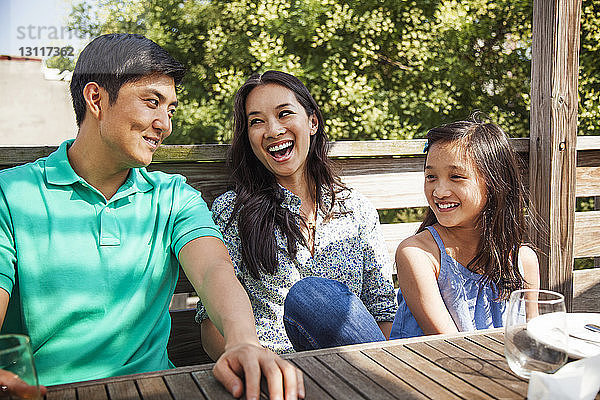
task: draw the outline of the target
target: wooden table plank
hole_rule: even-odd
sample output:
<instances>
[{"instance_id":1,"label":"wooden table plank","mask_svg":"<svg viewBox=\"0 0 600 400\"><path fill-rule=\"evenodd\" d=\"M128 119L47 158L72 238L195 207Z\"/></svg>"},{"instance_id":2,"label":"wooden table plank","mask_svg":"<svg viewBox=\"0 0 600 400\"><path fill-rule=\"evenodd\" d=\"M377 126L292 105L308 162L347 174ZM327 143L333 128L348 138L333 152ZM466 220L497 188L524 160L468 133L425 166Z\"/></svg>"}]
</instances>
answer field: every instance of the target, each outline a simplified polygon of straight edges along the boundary
<instances>
[{"instance_id":1,"label":"wooden table plank","mask_svg":"<svg viewBox=\"0 0 600 400\"><path fill-rule=\"evenodd\" d=\"M142 398L145 400L162 400L173 399L162 377L153 377L147 378L137 379L137 385Z\"/></svg>"},{"instance_id":2,"label":"wooden table plank","mask_svg":"<svg viewBox=\"0 0 600 400\"><path fill-rule=\"evenodd\" d=\"M81 399L90 400L108 400L108 396L105 385L100 384L100 385L87 386L81 387L77 389L77 395L78 399L83 400Z\"/></svg>"},{"instance_id":3,"label":"wooden table plank","mask_svg":"<svg viewBox=\"0 0 600 400\"><path fill-rule=\"evenodd\" d=\"M466 400L479 399L523 398L527 391L527 382L513 375L504 358L503 330L489 330L484 332L434 336L335 348L285 355L286 359L297 365L304 373L307 399L332 400L337 399L375 400L409 399L414 400L435 399ZM213 376L210 365L202 365L60 385L50 386L46 400L158 400L181 400L186 399L216 400L233 398ZM261 400L268 400L266 381L261 382Z\"/></svg>"},{"instance_id":4,"label":"wooden table plank","mask_svg":"<svg viewBox=\"0 0 600 400\"><path fill-rule=\"evenodd\" d=\"M408 364L383 349L369 349L362 351L368 356L381 365L400 379L401 379L414 389L414 396L418 396L421 394L433 399L439 399L456 400L460 398L447 390L436 381L421 373L418 369L414 369Z\"/></svg>"},{"instance_id":5,"label":"wooden table plank","mask_svg":"<svg viewBox=\"0 0 600 400\"><path fill-rule=\"evenodd\" d=\"M449 342L458 347L494 366L498 369L493 375L502 380L504 385L510 388L520 394L526 396L528 388L528 382L516 376L511 370L504 358L500 359L498 354L492 351L487 348L463 338L461 339L455 339Z\"/></svg>"},{"instance_id":6,"label":"wooden table plank","mask_svg":"<svg viewBox=\"0 0 600 400\"><path fill-rule=\"evenodd\" d=\"M303 373L303 377L305 389L305 399L314 399L333 400L333 398L322 388L314 380L309 374ZM291 359L287 361L289 361L296 365L299 369L301 367L295 363L295 360Z\"/></svg>"},{"instance_id":7,"label":"wooden table plank","mask_svg":"<svg viewBox=\"0 0 600 400\"><path fill-rule=\"evenodd\" d=\"M204 371L192 372L192 376L196 383L201 389L206 398L210 400L215 399L222 399L224 400L229 399L233 400L234 398L214 377L210 370L202 370Z\"/></svg>"},{"instance_id":8,"label":"wooden table plank","mask_svg":"<svg viewBox=\"0 0 600 400\"><path fill-rule=\"evenodd\" d=\"M187 400L191 399L206 400L206 397L202 393L200 389L196 384L196 382L188 372L183 374L171 375L165 377L164 379L172 395L175 400Z\"/></svg>"},{"instance_id":9,"label":"wooden table plank","mask_svg":"<svg viewBox=\"0 0 600 400\"><path fill-rule=\"evenodd\" d=\"M386 391L361 371L356 368L346 360L339 354L330 354L326 355L318 356L317 359L352 386L356 391L361 393L367 398L373 400L394 400L394 396L390 393ZM346 353L350 355L354 353Z\"/></svg>"},{"instance_id":10,"label":"wooden table plank","mask_svg":"<svg viewBox=\"0 0 600 400\"><path fill-rule=\"evenodd\" d=\"M397 357L404 360L416 369L420 370L432 379L437 381L442 385L459 396L466 399L492 399L489 395L472 386L467 384L462 380L442 368L438 365L422 356L418 352L418 348L413 351L411 346L422 344L423 343L413 343L400 347L385 348Z\"/></svg>"},{"instance_id":11,"label":"wooden table plank","mask_svg":"<svg viewBox=\"0 0 600 400\"><path fill-rule=\"evenodd\" d=\"M473 384L495 397L506 398L526 396L527 390L527 384L523 385L522 381L499 368L494 364L505 361L496 357L490 360L486 360L485 357L479 357L451 344L454 341L440 341L435 345L435 350L444 354L451 360L451 364L456 364L460 363L473 372L464 371L467 374L473 377L468 380Z\"/></svg>"},{"instance_id":12,"label":"wooden table plank","mask_svg":"<svg viewBox=\"0 0 600 400\"><path fill-rule=\"evenodd\" d=\"M123 381L119 382L109 383L106 385L110 400L140 400L140 398L137 387L134 381Z\"/></svg>"},{"instance_id":13,"label":"wooden table plank","mask_svg":"<svg viewBox=\"0 0 600 400\"><path fill-rule=\"evenodd\" d=\"M45 397L46 400L77 400L76 394L76 390L74 388L70 389L62 389L55 391L48 391L47 395Z\"/></svg>"},{"instance_id":14,"label":"wooden table plank","mask_svg":"<svg viewBox=\"0 0 600 400\"><path fill-rule=\"evenodd\" d=\"M353 389L353 388L313 357L299 357L292 360L300 368L301 368L305 375L309 376L334 399L357 399L365 398Z\"/></svg>"},{"instance_id":15,"label":"wooden table plank","mask_svg":"<svg viewBox=\"0 0 600 400\"><path fill-rule=\"evenodd\" d=\"M405 382L400 379L389 371L362 352L341 353L340 356L350 364L362 372L379 385L398 398L405 399L426 399L425 396L417 392Z\"/></svg>"},{"instance_id":16,"label":"wooden table plank","mask_svg":"<svg viewBox=\"0 0 600 400\"><path fill-rule=\"evenodd\" d=\"M495 340L499 343L504 344L504 331L500 331L498 332L491 333L487 333L484 335Z\"/></svg>"},{"instance_id":17,"label":"wooden table plank","mask_svg":"<svg viewBox=\"0 0 600 400\"><path fill-rule=\"evenodd\" d=\"M478 372L478 368L481 368L483 362L473 357L469 357L468 359L456 357L451 357L437 349L447 343L443 341L436 341L432 343L418 343L408 346L413 350L418 352L420 356L424 357L431 361L450 373L464 381L465 385L470 385L484 392L492 398L512 398L516 397L516 393L501 385Z\"/></svg>"},{"instance_id":18,"label":"wooden table plank","mask_svg":"<svg viewBox=\"0 0 600 400\"><path fill-rule=\"evenodd\" d=\"M504 345L499 343L495 340L485 335L479 336L473 336L466 338L468 340L472 342L476 343L485 348L497 354L502 357L504 357Z\"/></svg>"}]
</instances>

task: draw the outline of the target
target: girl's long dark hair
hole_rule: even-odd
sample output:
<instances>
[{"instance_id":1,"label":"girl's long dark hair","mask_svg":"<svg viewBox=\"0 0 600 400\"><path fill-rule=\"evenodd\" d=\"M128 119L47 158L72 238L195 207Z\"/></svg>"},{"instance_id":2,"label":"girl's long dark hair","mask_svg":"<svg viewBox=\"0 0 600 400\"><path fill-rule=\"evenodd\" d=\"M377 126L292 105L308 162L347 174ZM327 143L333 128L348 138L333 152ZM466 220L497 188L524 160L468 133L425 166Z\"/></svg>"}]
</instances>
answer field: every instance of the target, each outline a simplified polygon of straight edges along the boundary
<instances>
[{"instance_id":1,"label":"girl's long dark hair","mask_svg":"<svg viewBox=\"0 0 600 400\"><path fill-rule=\"evenodd\" d=\"M314 114L319 122L316 133L310 137L310 145L306 165L309 183L316 188L315 200L320 210L329 216L333 210L337 194L346 188L334 172L328 156L328 143L324 128L324 120L318 106L308 90L298 78L280 71L268 71L264 73L252 75L240 88L235 95L233 115L234 127L233 137L229 160L232 172L231 177L232 188L236 194L235 205L227 224L228 228L237 217L241 246L242 261L247 267L254 278L259 279L261 272L273 274L277 271L277 247L275 233L277 227L287 240L287 251L292 259L297 254L297 242L307 245L299 224L306 224L300 217L281 205L285 195L274 177L256 157L251 147L248 136L248 123L245 109L247 96L256 87L268 84L276 84L291 90L310 118ZM325 195L330 197L329 208L323 202Z\"/></svg>"},{"instance_id":2,"label":"girl's long dark hair","mask_svg":"<svg viewBox=\"0 0 600 400\"><path fill-rule=\"evenodd\" d=\"M519 270L519 249L526 239L527 228L525 216L526 194L518 164L518 157L510 144L506 135L499 127L491 123L460 121L431 129L427 134L427 150L436 143L454 142L464 150L467 156L473 160L478 172L485 182L487 197L486 203L477 222L477 226L481 233L481 237L475 257L466 265L469 269L483 271L483 281L495 283L499 298L506 298L511 291L523 288L524 280ZM423 222L419 228L418 232L438 222L430 207Z\"/></svg>"}]
</instances>

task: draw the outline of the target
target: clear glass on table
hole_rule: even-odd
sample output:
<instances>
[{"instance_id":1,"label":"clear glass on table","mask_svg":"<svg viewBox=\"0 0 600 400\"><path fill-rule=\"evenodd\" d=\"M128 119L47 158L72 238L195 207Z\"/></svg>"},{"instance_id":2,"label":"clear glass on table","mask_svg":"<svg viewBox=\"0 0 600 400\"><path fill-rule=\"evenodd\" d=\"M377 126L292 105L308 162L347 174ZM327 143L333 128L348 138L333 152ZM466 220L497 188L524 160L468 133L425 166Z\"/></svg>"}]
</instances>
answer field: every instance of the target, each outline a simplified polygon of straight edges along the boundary
<instances>
[{"instance_id":1,"label":"clear glass on table","mask_svg":"<svg viewBox=\"0 0 600 400\"><path fill-rule=\"evenodd\" d=\"M41 399L39 384L32 353L30 341L28 336L17 334L9 334L5 335L0 335L0 399L11 399L15 400L26 399ZM13 388L17 393L9 391Z\"/></svg>"},{"instance_id":2,"label":"clear glass on table","mask_svg":"<svg viewBox=\"0 0 600 400\"><path fill-rule=\"evenodd\" d=\"M546 290L524 289L512 292L507 306L505 328L505 357L512 371L522 378L529 379L532 371L539 371L552 374L565 364L567 360L568 331L564 298L562 294Z\"/></svg>"}]
</instances>

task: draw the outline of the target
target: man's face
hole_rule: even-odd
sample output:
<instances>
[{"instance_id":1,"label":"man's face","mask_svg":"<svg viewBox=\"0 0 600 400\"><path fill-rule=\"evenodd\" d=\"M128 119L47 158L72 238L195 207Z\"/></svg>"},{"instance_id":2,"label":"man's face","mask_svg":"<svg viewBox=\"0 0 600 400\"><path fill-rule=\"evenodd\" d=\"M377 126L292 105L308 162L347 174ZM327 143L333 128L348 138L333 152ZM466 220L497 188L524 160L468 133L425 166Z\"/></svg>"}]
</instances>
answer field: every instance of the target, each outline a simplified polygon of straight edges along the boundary
<instances>
[{"instance_id":1,"label":"man's face","mask_svg":"<svg viewBox=\"0 0 600 400\"><path fill-rule=\"evenodd\" d=\"M119 90L117 100L113 105L109 104L107 92L102 89L104 95L101 100L101 113L99 119L100 140L109 165L113 166L120 170L131 168L144 167L151 163L153 154L165 138L170 135L172 128L171 119L175 111L177 103L174 81L171 76L154 74L144 77L136 81L124 84Z\"/></svg>"}]
</instances>

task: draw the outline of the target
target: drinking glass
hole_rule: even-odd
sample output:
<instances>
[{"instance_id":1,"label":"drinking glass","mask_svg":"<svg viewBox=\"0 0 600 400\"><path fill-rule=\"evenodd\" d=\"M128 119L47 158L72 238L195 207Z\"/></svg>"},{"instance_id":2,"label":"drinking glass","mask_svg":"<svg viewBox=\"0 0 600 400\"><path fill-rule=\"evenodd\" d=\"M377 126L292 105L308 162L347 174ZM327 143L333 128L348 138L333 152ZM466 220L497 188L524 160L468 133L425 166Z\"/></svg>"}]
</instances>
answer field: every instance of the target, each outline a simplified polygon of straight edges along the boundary
<instances>
[{"instance_id":1,"label":"drinking glass","mask_svg":"<svg viewBox=\"0 0 600 400\"><path fill-rule=\"evenodd\" d=\"M16 386L11 385L11 389L16 389L19 393L10 395L6 392L0 391L0 398L13 399L40 399L41 397L36 370L34 364L29 337L18 334L9 334L5 335L0 335L0 371L1 374L6 374L6 371L11 374L16 374L20 380L16 382ZM11 377L10 382L15 382ZM3 383L8 382L4 378Z\"/></svg>"},{"instance_id":2,"label":"drinking glass","mask_svg":"<svg viewBox=\"0 0 600 400\"><path fill-rule=\"evenodd\" d=\"M562 294L546 290L524 289L512 292L507 307L505 329L505 356L512 371L522 378L529 379L532 371L539 371L552 374L567 362L567 351L568 335L565 302Z\"/></svg>"}]
</instances>

